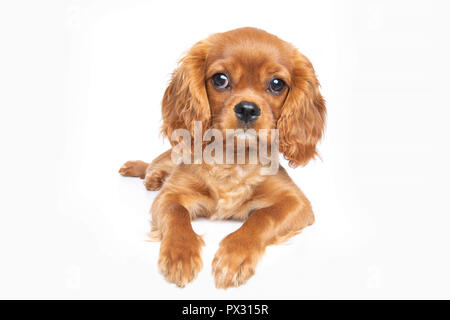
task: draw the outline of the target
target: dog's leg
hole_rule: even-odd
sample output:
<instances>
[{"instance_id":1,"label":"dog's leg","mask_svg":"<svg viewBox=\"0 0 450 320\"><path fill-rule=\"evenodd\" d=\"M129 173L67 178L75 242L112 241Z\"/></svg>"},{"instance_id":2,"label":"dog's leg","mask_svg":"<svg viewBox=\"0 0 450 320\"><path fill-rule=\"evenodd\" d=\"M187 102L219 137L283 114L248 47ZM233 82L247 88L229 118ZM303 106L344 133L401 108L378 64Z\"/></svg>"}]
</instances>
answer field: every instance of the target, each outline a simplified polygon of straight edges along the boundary
<instances>
[{"instance_id":1,"label":"dog's leg","mask_svg":"<svg viewBox=\"0 0 450 320\"><path fill-rule=\"evenodd\" d=\"M183 287L194 279L203 266L201 255L201 249L204 243L201 237L195 233L192 228L190 215L186 208L170 198L171 197L161 193L159 198L155 199L155 203L152 207L152 214L161 236L161 242L158 266L160 271L167 281L174 283L179 287Z\"/></svg>"},{"instance_id":2,"label":"dog's leg","mask_svg":"<svg viewBox=\"0 0 450 320\"><path fill-rule=\"evenodd\" d=\"M151 208L153 233L158 235L161 243L158 265L161 272L169 282L173 282L182 288L187 283L193 280L202 267L201 250L204 243L201 237L194 232L191 224L191 220L198 216L204 216L213 208L214 202L210 197L209 190L205 183L192 174L190 167L181 165L177 167L170 177L166 180L164 188L154 201Z\"/></svg>"},{"instance_id":3,"label":"dog's leg","mask_svg":"<svg viewBox=\"0 0 450 320\"><path fill-rule=\"evenodd\" d=\"M303 228L313 223L314 219L310 203L295 186L296 190L279 188L280 184L272 183L272 186L261 189L266 189L267 194L263 194L263 198L275 200L273 204L267 207L255 210L240 228L223 239L212 263L212 270L215 280L216 287L221 288L225 288L242 285L254 274L257 263L268 245L281 242L298 233ZM275 191L274 187L279 189Z\"/></svg>"},{"instance_id":4,"label":"dog's leg","mask_svg":"<svg viewBox=\"0 0 450 320\"><path fill-rule=\"evenodd\" d=\"M172 162L171 157L171 150L168 150L156 158L149 164L145 162L139 160L133 161L128 161L119 169L119 173L124 176L134 177L138 177L144 180L144 184L147 190L159 190L163 184L165 179L171 174L176 165Z\"/></svg>"}]
</instances>

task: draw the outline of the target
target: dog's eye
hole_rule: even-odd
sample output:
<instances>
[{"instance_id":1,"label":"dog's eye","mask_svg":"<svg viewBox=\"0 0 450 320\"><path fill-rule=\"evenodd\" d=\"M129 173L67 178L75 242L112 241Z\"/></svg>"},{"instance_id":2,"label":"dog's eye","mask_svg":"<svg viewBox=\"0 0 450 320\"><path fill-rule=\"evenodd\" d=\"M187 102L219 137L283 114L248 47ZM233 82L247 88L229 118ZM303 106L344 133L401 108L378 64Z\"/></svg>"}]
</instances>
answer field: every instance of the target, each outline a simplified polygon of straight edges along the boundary
<instances>
[{"instance_id":1,"label":"dog's eye","mask_svg":"<svg viewBox=\"0 0 450 320\"><path fill-rule=\"evenodd\" d=\"M270 88L268 88L270 92L276 94L280 94L285 89L286 85L284 81L278 78L273 78L270 80L269 87Z\"/></svg>"},{"instance_id":2,"label":"dog's eye","mask_svg":"<svg viewBox=\"0 0 450 320\"><path fill-rule=\"evenodd\" d=\"M228 76L222 73L218 73L214 75L213 75L211 79L212 83L216 88L221 89L227 89L229 86L229 80Z\"/></svg>"}]
</instances>

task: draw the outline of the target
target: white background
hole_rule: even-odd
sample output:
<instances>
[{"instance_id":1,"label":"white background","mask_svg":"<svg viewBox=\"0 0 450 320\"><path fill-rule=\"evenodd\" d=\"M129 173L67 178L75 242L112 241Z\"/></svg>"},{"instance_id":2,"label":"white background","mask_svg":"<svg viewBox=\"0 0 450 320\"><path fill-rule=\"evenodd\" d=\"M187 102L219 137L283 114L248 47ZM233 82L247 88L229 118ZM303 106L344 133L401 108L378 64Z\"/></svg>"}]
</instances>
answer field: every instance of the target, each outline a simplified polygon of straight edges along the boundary
<instances>
[{"instance_id":1,"label":"white background","mask_svg":"<svg viewBox=\"0 0 450 320\"><path fill-rule=\"evenodd\" d=\"M0 298L79 298L214 299L391 298L450 298L450 270L449 149L449 8L448 1L146 1L74 1L2 1L0 8L0 137L1 141L0 258ZM182 290L166 282L157 271L158 243L145 242L145 233L149 228L149 209L156 193L144 190L141 180L121 177L116 173L122 163L131 159L151 160L169 146L159 135L161 98L177 60L197 41L211 34L243 26L263 28L296 45L314 64L327 102L328 120L325 136L320 148L322 159L288 172L311 201L316 215L316 223L284 245L269 247L254 276L245 286L224 291L214 287L210 264L221 239L240 226L240 222L194 221L194 229L205 237L204 267L195 281Z\"/></svg>"}]
</instances>

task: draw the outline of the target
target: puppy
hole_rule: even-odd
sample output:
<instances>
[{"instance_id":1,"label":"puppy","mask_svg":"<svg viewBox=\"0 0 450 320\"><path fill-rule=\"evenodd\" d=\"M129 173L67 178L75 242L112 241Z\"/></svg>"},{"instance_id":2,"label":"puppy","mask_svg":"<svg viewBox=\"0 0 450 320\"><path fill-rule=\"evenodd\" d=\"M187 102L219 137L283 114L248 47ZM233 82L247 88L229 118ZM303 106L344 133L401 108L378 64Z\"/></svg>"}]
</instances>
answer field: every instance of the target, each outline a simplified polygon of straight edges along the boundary
<instances>
[{"instance_id":1,"label":"puppy","mask_svg":"<svg viewBox=\"0 0 450 320\"><path fill-rule=\"evenodd\" d=\"M291 167L304 165L317 155L316 146L323 133L326 113L325 102L319 91L319 84L310 61L290 44L262 30L253 28L241 28L227 32L215 34L195 44L181 61L174 73L162 100L162 133L171 139L178 130L183 130L194 136L195 124L201 125L201 135L208 129L216 129L215 143L229 137L230 129L241 130L232 139L233 161L238 150L233 144L243 137L268 143L269 152L279 152L288 160ZM180 152L174 150L181 145L180 140L171 140L173 148L162 154L149 164L142 161L128 161L119 170L122 175L142 178L148 190L161 190L151 207L152 221L151 237L161 241L158 265L161 272L168 281L182 287L193 280L202 267L201 249L204 244L202 238L193 231L191 220L197 217L205 217L213 219L239 219L245 221L240 228L223 239L212 263L212 270L216 287L225 288L242 285L254 274L257 263L268 245L279 243L291 237L315 221L310 203L280 165L276 173L266 174L267 162L258 153L256 162L244 155L242 163L213 161L180 162ZM204 141L195 147L187 142L189 153L188 160L199 150L206 150ZM263 130L275 132L269 140L258 133ZM250 151L252 143L246 141L243 150ZM256 150L262 146L256 143ZM276 133L278 139L272 139Z\"/></svg>"}]
</instances>

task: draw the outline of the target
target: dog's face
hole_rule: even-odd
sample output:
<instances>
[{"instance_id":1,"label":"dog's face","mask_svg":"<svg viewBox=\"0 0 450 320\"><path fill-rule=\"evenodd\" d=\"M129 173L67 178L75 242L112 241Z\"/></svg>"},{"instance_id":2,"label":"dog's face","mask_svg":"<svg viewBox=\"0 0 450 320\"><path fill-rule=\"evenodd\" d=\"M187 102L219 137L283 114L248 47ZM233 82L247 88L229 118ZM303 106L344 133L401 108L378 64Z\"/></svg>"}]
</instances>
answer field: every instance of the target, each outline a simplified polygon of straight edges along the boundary
<instances>
[{"instance_id":1,"label":"dog's face","mask_svg":"<svg viewBox=\"0 0 450 320\"><path fill-rule=\"evenodd\" d=\"M212 121L211 126L218 129L269 129L276 128L276 122L280 116L281 110L288 93L290 84L289 56L278 39L265 33L253 32L239 30L227 33L217 38L215 44L211 46L206 62L205 80Z\"/></svg>"},{"instance_id":2,"label":"dog's face","mask_svg":"<svg viewBox=\"0 0 450 320\"><path fill-rule=\"evenodd\" d=\"M316 153L315 147L322 134L325 118L325 108L324 101L318 89L319 85L311 63L290 44L262 30L251 28L242 28L214 35L196 44L181 61L164 96L162 109L163 113L163 132L170 137L173 130L180 128L192 130L193 121L201 121L204 128L215 128L224 131L228 129L279 129L280 150L293 166L307 163Z\"/></svg>"}]
</instances>

